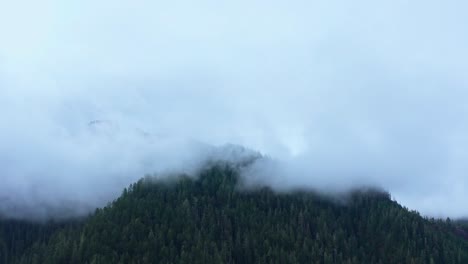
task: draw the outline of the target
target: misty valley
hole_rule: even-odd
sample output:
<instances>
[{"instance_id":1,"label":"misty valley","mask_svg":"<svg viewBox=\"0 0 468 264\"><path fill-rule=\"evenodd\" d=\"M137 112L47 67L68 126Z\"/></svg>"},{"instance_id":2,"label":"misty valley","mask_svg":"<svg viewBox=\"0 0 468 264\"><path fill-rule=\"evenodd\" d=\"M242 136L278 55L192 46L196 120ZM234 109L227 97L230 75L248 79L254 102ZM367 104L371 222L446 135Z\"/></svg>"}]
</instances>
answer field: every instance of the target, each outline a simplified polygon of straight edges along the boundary
<instances>
[{"instance_id":1,"label":"misty valley","mask_svg":"<svg viewBox=\"0 0 468 264\"><path fill-rule=\"evenodd\" d=\"M147 176L123 190L119 198L85 217L57 220L52 219L39 221L6 219L0 220L0 263L10 264L49 263L86 264L109 263L136 264L153 263L353 263L468 263L468 225L456 221L425 218L393 201L388 193L377 189L353 190L339 196L325 196L309 190L278 192L262 185L245 187L245 180L240 171L250 164L217 161L207 163L194 175L181 174L161 179Z\"/></svg>"}]
</instances>

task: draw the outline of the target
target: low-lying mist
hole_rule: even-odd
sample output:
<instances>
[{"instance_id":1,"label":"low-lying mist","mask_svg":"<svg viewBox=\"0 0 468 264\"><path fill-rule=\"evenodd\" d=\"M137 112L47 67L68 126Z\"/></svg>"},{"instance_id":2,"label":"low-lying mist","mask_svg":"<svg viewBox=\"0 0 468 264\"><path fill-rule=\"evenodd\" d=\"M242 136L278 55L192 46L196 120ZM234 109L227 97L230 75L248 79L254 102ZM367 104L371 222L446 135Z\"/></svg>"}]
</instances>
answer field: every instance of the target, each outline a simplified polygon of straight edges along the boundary
<instances>
[{"instance_id":1,"label":"low-lying mist","mask_svg":"<svg viewBox=\"0 0 468 264\"><path fill-rule=\"evenodd\" d=\"M229 143L244 146L272 158L252 165L246 176L279 191L307 188L329 192L340 192L362 186L375 186L388 190L397 201L426 215L458 217L467 216L468 184L468 88L468 48L466 4L459 1L394 1L376 4L372 1L329 1L322 3L297 0L285 2L257 1L240 1L220 3L214 1L161 3L152 1L83 1L72 3L55 0L33 1L11 1L0 5L0 190L0 214L17 218L67 217L85 214L117 197L123 188L146 174L176 172L193 172L208 158L224 155L221 146Z\"/></svg>"}]
</instances>

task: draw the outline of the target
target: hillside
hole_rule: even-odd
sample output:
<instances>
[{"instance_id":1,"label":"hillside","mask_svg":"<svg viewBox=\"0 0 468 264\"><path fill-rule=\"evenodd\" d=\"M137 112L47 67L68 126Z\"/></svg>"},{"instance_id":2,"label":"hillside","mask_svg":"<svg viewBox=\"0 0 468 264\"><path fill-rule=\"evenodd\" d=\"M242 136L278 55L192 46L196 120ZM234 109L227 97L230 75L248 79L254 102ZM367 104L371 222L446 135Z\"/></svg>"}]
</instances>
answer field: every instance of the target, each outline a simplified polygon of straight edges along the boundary
<instances>
[{"instance_id":1,"label":"hillside","mask_svg":"<svg viewBox=\"0 0 468 264\"><path fill-rule=\"evenodd\" d=\"M86 219L63 223L27 223L15 221L3 221L0 225L0 262L5 263L207 263L468 263L468 243L455 233L457 229L451 222L425 219L416 212L410 211L391 200L389 194L377 191L356 191L340 199L324 198L311 192L276 193L267 188L244 190L238 187L241 180L237 168L224 163L210 165L195 178L182 175L163 181L146 177L124 190L119 198L104 208L98 210Z\"/></svg>"}]
</instances>

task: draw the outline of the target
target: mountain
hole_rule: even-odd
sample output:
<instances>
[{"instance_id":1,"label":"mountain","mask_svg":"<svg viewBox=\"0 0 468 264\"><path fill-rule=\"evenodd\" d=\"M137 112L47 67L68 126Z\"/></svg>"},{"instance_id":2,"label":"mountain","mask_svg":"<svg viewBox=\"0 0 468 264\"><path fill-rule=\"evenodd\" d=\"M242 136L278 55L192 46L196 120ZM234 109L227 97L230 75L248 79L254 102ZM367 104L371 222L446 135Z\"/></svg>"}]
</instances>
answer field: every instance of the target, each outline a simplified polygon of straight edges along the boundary
<instances>
[{"instance_id":1,"label":"mountain","mask_svg":"<svg viewBox=\"0 0 468 264\"><path fill-rule=\"evenodd\" d=\"M0 223L0 263L7 263L176 263L468 263L468 242L459 234L463 229L454 222L422 218L417 212L410 211L391 199L388 193L372 190L350 192L345 198L335 199L325 198L312 192L277 193L266 187L242 189L241 165L223 161L210 163L195 176L182 175L156 180L151 177L146 177L124 189L120 197L105 207L97 210L87 218L64 222L31 223L5 220ZM236 147L228 146L236 153L243 151Z\"/></svg>"}]
</instances>

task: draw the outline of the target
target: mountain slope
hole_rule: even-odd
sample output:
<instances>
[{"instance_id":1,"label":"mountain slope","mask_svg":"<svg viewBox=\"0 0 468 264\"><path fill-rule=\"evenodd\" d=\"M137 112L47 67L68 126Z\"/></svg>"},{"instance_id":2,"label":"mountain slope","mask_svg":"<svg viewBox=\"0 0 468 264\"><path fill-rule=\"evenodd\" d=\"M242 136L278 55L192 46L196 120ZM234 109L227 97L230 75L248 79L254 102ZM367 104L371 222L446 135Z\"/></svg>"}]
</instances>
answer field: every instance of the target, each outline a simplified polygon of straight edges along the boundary
<instances>
[{"instance_id":1,"label":"mountain slope","mask_svg":"<svg viewBox=\"0 0 468 264\"><path fill-rule=\"evenodd\" d=\"M99 209L83 223L64 225L22 251L13 252L5 263L468 263L468 245L463 239L453 234L454 227L449 223L425 219L415 212L411 212L390 199L388 194L376 191L356 192L350 193L345 202L326 199L312 193L302 192L277 194L266 188L239 190L240 177L237 169L225 162L211 165L202 171L197 178L184 176L156 182L150 178L143 179L123 191L121 197L103 209Z\"/></svg>"}]
</instances>

